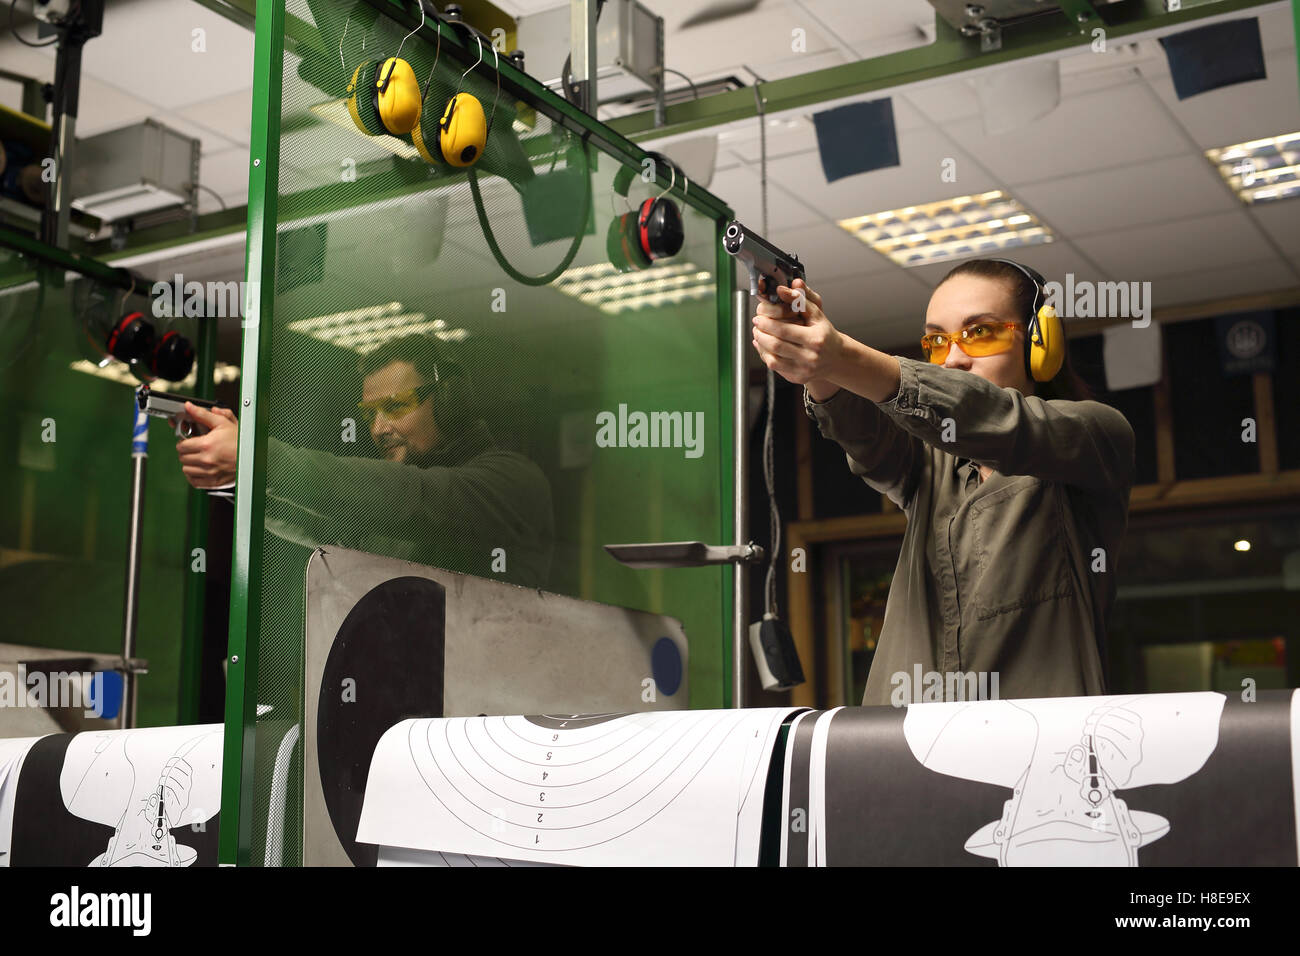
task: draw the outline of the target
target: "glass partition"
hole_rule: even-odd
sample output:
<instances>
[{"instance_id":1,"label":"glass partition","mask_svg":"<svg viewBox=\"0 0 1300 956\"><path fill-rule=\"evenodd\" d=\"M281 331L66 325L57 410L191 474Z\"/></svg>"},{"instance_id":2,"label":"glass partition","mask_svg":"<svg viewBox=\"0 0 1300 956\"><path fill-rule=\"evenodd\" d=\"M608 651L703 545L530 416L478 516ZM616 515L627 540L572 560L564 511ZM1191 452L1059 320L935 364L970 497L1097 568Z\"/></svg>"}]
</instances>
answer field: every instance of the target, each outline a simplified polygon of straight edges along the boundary
<instances>
[{"instance_id":1,"label":"glass partition","mask_svg":"<svg viewBox=\"0 0 1300 956\"><path fill-rule=\"evenodd\" d=\"M398 5L289 0L290 43L278 53L274 25L259 22L258 61L277 74L258 78L253 125L266 124L265 194L259 195L259 166L253 169L249 224L271 217L260 235L250 234L250 299L258 310L245 329L243 424L241 456L241 497L237 549L249 545L246 575L236 563L231 652L243 646L257 676L245 682L227 726L261 710L251 748L227 748L227 761L241 761L237 791L228 776L222 825L241 799L240 862L264 862L271 827L271 859L300 860L301 757L279 776L303 713L304 576L313 549L336 545L681 619L689 641L690 706L724 706L730 622L730 568L634 570L615 562L603 544L684 540L731 543L732 475L729 352L731 263L720 250L719 227L729 210L706 192L678 180L670 196L681 212L685 243L677 255L627 273L617 221L671 186L670 172L636 165L642 151L619 139L621 156L606 147L617 138L501 62L502 89L491 49L465 51L460 34L397 23ZM490 123L481 159L468 171L421 155L424 136L369 135L358 128L346 91L354 74L366 77L400 46L428 99L422 129L432 128L457 90L477 97ZM419 474L442 465L442 480Z\"/></svg>"},{"instance_id":2,"label":"glass partition","mask_svg":"<svg viewBox=\"0 0 1300 956\"><path fill-rule=\"evenodd\" d=\"M0 406L0 439L5 449L0 475L0 597L4 612L0 643L110 655L121 654L132 473L131 443L136 381L121 363L109 360L103 351L105 334L122 314L151 308L145 298L57 266L0 235ZM141 676L136 710L137 726L171 725L178 721L178 690L188 619L185 612L186 578L195 568L186 544L188 487L175 463L173 432L164 420L150 419L149 438L156 464L146 476L136 655L148 661L148 674ZM172 328L196 342L194 319L154 319L157 334ZM23 247L44 248L22 237Z\"/></svg>"}]
</instances>

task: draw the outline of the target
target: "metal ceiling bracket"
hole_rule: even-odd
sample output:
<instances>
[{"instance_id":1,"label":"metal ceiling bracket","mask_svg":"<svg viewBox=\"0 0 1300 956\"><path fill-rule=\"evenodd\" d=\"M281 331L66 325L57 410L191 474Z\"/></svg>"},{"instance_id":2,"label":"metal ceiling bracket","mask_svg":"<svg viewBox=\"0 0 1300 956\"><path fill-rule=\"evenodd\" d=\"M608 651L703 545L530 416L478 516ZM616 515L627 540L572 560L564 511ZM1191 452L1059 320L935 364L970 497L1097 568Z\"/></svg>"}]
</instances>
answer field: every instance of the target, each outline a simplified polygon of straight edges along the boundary
<instances>
[{"instance_id":1,"label":"metal ceiling bracket","mask_svg":"<svg viewBox=\"0 0 1300 956\"><path fill-rule=\"evenodd\" d=\"M991 18L987 18L979 22L981 42L981 52L987 53L999 51L1002 47L1002 32L999 22Z\"/></svg>"}]
</instances>

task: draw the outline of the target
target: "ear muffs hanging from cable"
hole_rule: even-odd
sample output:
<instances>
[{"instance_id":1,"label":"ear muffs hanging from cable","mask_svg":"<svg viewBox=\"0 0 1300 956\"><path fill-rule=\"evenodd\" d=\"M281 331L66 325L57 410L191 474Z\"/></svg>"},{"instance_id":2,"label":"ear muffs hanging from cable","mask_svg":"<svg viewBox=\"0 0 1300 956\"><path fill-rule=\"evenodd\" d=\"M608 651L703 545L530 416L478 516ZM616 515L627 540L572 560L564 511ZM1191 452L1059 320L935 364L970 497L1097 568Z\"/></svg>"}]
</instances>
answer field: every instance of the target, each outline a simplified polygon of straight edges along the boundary
<instances>
[{"instance_id":1,"label":"ear muffs hanging from cable","mask_svg":"<svg viewBox=\"0 0 1300 956\"><path fill-rule=\"evenodd\" d=\"M666 196L675 185L677 167L661 153L647 153L654 161L666 163L671 173L670 184L658 196L644 200L636 208L616 217L609 225L606 238L606 250L609 260L620 272L625 273L647 268L656 260L673 256L679 252L684 242L684 228L681 214L675 202ZM634 174L633 167L621 166L612 183L614 194L627 198ZM684 177L684 191L689 191L689 180Z\"/></svg>"},{"instance_id":2,"label":"ear muffs hanging from cable","mask_svg":"<svg viewBox=\"0 0 1300 956\"><path fill-rule=\"evenodd\" d=\"M440 32L435 60L423 88L421 115L410 135L401 138L412 145L426 163L468 169L483 157L500 96L499 52L492 46L497 67L496 91L490 116L485 116L480 99L464 90L465 78L483 62L483 37L466 24L455 19L446 21L452 28L461 27L468 37L473 37L478 47L478 61L462 73L456 92L448 98L430 96L440 55L441 36Z\"/></svg>"},{"instance_id":3,"label":"ear muffs hanging from cable","mask_svg":"<svg viewBox=\"0 0 1300 956\"><path fill-rule=\"evenodd\" d=\"M485 117L481 102L473 95L463 91L466 76L483 62L482 38L475 34L479 55L478 61L463 73L457 91L447 103L439 124L439 149L445 163L460 168L472 167L482 156L500 95L499 53L492 44L496 73L496 89L491 118Z\"/></svg>"},{"instance_id":4,"label":"ear muffs hanging from cable","mask_svg":"<svg viewBox=\"0 0 1300 956\"><path fill-rule=\"evenodd\" d=\"M1055 377L1063 365L1066 349L1066 339L1061 319L1051 305L1046 303L1046 282L1043 276L1035 270L1013 260L1002 258L995 258L991 260L1013 266L1023 273L1034 284L1035 298L1029 314L1026 318L1026 349L1025 353L1026 371L1036 382L1047 382Z\"/></svg>"},{"instance_id":5,"label":"ear muffs hanging from cable","mask_svg":"<svg viewBox=\"0 0 1300 956\"><path fill-rule=\"evenodd\" d=\"M145 319L144 314L139 311L133 311L120 316L108 333L105 343L107 353L118 360L128 364L134 361L144 361L152 352L157 342L153 325Z\"/></svg>"},{"instance_id":6,"label":"ear muffs hanging from cable","mask_svg":"<svg viewBox=\"0 0 1300 956\"><path fill-rule=\"evenodd\" d=\"M420 119L422 103L419 83L409 62L400 56L404 43L425 25L425 11L420 2L421 24L403 38L395 55L381 60L366 60L355 69L347 88L347 104L349 112L358 128L368 135L402 135L410 133Z\"/></svg>"}]
</instances>

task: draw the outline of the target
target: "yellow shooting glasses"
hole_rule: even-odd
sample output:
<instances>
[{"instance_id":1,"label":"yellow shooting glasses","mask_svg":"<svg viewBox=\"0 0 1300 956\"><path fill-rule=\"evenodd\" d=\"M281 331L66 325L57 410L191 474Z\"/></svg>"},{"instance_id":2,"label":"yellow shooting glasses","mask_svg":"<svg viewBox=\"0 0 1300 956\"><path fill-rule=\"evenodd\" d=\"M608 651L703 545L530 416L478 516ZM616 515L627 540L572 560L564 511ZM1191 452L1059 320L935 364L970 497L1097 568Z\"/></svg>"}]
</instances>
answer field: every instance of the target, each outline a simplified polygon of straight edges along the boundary
<instances>
[{"instance_id":1,"label":"yellow shooting glasses","mask_svg":"<svg viewBox=\"0 0 1300 956\"><path fill-rule=\"evenodd\" d=\"M436 386L435 382L404 390L379 399L358 402L357 406L369 421L373 422L381 412L389 420L399 419L415 411Z\"/></svg>"},{"instance_id":2,"label":"yellow shooting glasses","mask_svg":"<svg viewBox=\"0 0 1300 956\"><path fill-rule=\"evenodd\" d=\"M931 364L944 364L951 348L954 343L969 356L982 357L1006 352L1015 346L1015 330L1022 327L1020 323L1012 321L999 322L982 322L963 327L955 337L946 333L930 333L923 336L921 342L923 351Z\"/></svg>"}]
</instances>

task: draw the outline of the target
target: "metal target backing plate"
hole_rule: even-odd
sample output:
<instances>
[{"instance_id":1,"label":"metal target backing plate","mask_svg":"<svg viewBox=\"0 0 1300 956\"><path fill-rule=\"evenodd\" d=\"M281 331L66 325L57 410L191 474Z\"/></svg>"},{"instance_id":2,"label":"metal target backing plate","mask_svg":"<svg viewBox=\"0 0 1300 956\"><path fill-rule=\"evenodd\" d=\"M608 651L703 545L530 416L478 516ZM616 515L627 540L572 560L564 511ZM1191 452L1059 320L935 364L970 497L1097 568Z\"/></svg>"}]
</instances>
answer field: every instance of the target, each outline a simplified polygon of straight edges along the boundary
<instances>
[{"instance_id":1,"label":"metal target backing plate","mask_svg":"<svg viewBox=\"0 0 1300 956\"><path fill-rule=\"evenodd\" d=\"M433 713L441 700L442 716L569 714L686 709L689 701L687 643L681 623L675 618L579 599L342 548L326 548L313 553L306 570L303 829L304 865L368 865L374 856L364 844L345 847L336 826L352 827L351 808L359 805L370 753L347 753L343 736L362 747L381 722ZM317 733L323 719L331 737L322 749ZM443 621L432 620L441 601ZM409 631L408 641L393 631Z\"/></svg>"}]
</instances>

